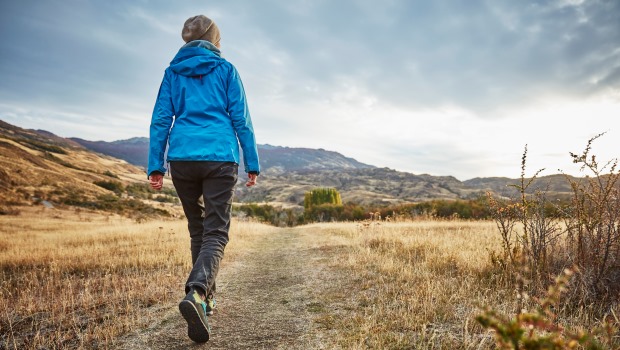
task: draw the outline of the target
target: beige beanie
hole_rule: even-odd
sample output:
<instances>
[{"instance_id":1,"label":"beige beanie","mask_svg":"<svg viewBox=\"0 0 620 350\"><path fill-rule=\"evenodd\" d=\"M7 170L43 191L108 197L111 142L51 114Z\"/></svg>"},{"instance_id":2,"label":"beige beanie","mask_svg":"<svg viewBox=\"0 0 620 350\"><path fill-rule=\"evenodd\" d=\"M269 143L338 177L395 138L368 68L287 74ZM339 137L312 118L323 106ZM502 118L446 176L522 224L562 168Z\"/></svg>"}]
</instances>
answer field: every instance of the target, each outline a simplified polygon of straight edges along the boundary
<instances>
[{"instance_id":1,"label":"beige beanie","mask_svg":"<svg viewBox=\"0 0 620 350\"><path fill-rule=\"evenodd\" d=\"M211 42L214 46L219 46L221 37L219 29L214 21L203 15L199 15L190 18L185 21L182 33L182 37L185 42L189 42L195 40L205 40Z\"/></svg>"}]
</instances>

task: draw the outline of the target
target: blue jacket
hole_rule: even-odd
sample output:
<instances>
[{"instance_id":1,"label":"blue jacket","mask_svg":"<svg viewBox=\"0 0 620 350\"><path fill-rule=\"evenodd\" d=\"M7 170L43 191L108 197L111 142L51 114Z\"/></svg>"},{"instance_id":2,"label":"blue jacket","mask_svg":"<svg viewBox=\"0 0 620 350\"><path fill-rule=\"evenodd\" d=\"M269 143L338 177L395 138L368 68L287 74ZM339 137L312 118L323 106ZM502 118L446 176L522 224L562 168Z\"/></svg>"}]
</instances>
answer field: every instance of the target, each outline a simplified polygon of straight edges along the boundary
<instances>
[{"instance_id":1,"label":"blue jacket","mask_svg":"<svg viewBox=\"0 0 620 350\"><path fill-rule=\"evenodd\" d=\"M260 172L258 155L254 132L243 86L238 73L234 66L220 56L220 51L208 41L196 40L188 43L181 48L166 70L159 91L152 116L150 131L149 161L147 172L148 176L155 171L166 173L165 154L167 145L167 161L227 161L239 164L239 143L242 147L245 171Z\"/></svg>"}]
</instances>

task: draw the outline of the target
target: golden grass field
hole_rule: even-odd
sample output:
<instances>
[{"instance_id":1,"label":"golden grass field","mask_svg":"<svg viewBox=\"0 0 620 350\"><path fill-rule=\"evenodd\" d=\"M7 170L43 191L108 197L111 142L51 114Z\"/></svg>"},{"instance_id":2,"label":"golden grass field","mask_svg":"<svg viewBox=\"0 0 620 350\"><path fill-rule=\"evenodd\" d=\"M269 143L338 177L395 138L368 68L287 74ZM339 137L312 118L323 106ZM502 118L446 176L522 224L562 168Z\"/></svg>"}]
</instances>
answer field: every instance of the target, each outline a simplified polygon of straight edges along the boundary
<instances>
[{"instance_id":1,"label":"golden grass field","mask_svg":"<svg viewBox=\"0 0 620 350\"><path fill-rule=\"evenodd\" d=\"M510 291L505 289L501 280L489 272L488 249L498 249L494 222L445 221L421 221L417 222L354 224L347 223L314 225L324 234L344 237L348 246L347 253L338 263L339 268L351 271L353 279L343 295L342 289L334 288L332 297L339 298L343 305L340 313L326 315L322 322L328 327L338 329L338 347L361 349L367 348L378 349L464 349L490 348L493 342L491 335L476 324L474 318L481 310L479 306L491 304L508 311L512 306Z\"/></svg>"},{"instance_id":2,"label":"golden grass field","mask_svg":"<svg viewBox=\"0 0 620 350\"><path fill-rule=\"evenodd\" d=\"M138 225L124 218L53 210L24 213L17 217L2 217L0 235L0 276L2 291L0 302L3 341L9 348L64 348L109 343L117 336L133 328L145 325L150 321L141 316L140 309L167 302L172 291L179 283L177 277L187 266L187 250L179 249L183 244L183 222L168 223L152 222Z\"/></svg>"},{"instance_id":3,"label":"golden grass field","mask_svg":"<svg viewBox=\"0 0 620 350\"><path fill-rule=\"evenodd\" d=\"M516 293L490 263L489 251L500 249L494 222L448 221L433 221L312 224L295 228L277 228L256 223L234 221L223 265L232 263L251 246L251 242L277 230L295 236L313 237L313 244L331 257L322 263L338 278L316 291L322 303L309 303L313 325L309 330L321 335L323 349L494 349L493 336L473 319L487 306L507 315L514 314L517 303ZM182 294L186 274L190 267L189 241L184 220L137 222L117 216L71 211L31 209L22 209L20 216L0 216L0 349L114 348L118 337L138 329L144 329L176 305ZM585 308L576 314L561 318L566 325L590 327L599 321ZM278 303L278 297L261 301Z\"/></svg>"}]
</instances>

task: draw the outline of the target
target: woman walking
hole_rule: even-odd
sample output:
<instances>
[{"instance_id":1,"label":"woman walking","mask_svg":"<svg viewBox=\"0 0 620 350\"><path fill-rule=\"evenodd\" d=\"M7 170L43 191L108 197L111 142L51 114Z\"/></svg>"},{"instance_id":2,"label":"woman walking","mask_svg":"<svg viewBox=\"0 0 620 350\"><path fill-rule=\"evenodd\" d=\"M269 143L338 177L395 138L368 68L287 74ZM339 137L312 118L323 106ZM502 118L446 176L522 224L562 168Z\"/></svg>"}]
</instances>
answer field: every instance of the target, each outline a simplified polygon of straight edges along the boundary
<instances>
[{"instance_id":1,"label":"woman walking","mask_svg":"<svg viewBox=\"0 0 620 350\"><path fill-rule=\"evenodd\" d=\"M244 90L239 74L233 65L220 56L220 32L215 22L202 15L189 18L185 23L182 32L182 37L186 44L181 48L165 71L153 112L150 130L149 162L147 171L151 187L160 190L168 161L173 184L178 194L188 221L193 266L185 285L186 296L179 304L180 311L188 324L188 335L194 342L205 342L209 340L210 330L207 317L212 315L215 306L216 276L228 240L233 192L237 179L239 159L239 144L243 151L244 167L248 177L246 186L255 186L260 170L255 137Z\"/></svg>"}]
</instances>

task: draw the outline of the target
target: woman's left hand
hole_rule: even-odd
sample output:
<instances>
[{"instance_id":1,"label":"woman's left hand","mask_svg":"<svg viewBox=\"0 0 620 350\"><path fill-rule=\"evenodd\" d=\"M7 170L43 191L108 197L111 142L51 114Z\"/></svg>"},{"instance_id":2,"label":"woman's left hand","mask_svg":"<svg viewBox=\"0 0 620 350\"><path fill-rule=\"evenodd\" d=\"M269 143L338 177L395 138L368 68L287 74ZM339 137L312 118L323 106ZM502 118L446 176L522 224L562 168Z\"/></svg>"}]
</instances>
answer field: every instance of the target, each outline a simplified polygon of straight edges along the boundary
<instances>
[{"instance_id":1,"label":"woman's left hand","mask_svg":"<svg viewBox=\"0 0 620 350\"><path fill-rule=\"evenodd\" d=\"M149 176L149 182L151 187L156 190L161 190L163 186L163 180L164 176L161 174L153 173L153 174Z\"/></svg>"}]
</instances>

